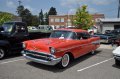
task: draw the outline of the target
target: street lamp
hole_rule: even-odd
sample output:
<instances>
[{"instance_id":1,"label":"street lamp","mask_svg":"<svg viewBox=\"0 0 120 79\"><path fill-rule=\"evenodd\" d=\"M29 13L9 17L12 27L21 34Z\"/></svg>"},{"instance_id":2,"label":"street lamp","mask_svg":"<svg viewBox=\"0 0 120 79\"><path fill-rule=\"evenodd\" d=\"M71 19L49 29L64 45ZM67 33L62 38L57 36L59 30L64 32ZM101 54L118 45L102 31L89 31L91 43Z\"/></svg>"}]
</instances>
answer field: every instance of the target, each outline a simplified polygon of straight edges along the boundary
<instances>
[{"instance_id":1,"label":"street lamp","mask_svg":"<svg viewBox=\"0 0 120 79\"><path fill-rule=\"evenodd\" d=\"M119 0L118 11L118 19L119 17L120 12L119 14L120 11L120 0Z\"/></svg>"}]
</instances>

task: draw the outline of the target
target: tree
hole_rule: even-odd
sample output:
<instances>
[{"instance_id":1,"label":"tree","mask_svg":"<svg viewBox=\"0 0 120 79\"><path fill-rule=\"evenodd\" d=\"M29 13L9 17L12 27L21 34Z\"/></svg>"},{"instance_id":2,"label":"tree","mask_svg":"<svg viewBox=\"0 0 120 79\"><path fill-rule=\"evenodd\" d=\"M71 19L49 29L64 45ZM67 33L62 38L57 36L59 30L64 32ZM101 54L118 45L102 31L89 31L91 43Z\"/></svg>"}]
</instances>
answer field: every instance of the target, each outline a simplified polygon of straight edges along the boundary
<instances>
[{"instance_id":1,"label":"tree","mask_svg":"<svg viewBox=\"0 0 120 79\"><path fill-rule=\"evenodd\" d=\"M39 14L39 21L40 25L43 25L44 23L44 18L42 8L41 11Z\"/></svg>"},{"instance_id":2,"label":"tree","mask_svg":"<svg viewBox=\"0 0 120 79\"><path fill-rule=\"evenodd\" d=\"M56 8L52 7L51 7L48 13L48 15L57 15L57 13Z\"/></svg>"},{"instance_id":3,"label":"tree","mask_svg":"<svg viewBox=\"0 0 120 79\"><path fill-rule=\"evenodd\" d=\"M17 7L17 12L18 16L22 17L23 15L24 7L25 6L21 5Z\"/></svg>"},{"instance_id":4,"label":"tree","mask_svg":"<svg viewBox=\"0 0 120 79\"><path fill-rule=\"evenodd\" d=\"M86 12L87 8L87 7L88 6L84 5L80 8L78 8L74 17L73 22L76 26L76 28L81 29L85 29L86 30L90 28L92 25L93 27L94 22L92 20L92 15L89 14L87 10Z\"/></svg>"},{"instance_id":5,"label":"tree","mask_svg":"<svg viewBox=\"0 0 120 79\"><path fill-rule=\"evenodd\" d=\"M27 9L26 8L23 12L22 17L23 22L24 22L28 23L26 24L30 26L32 23L32 16L31 12Z\"/></svg>"},{"instance_id":6,"label":"tree","mask_svg":"<svg viewBox=\"0 0 120 79\"><path fill-rule=\"evenodd\" d=\"M13 15L9 13L5 12L0 12L0 24L1 26L4 22L9 21L12 19Z\"/></svg>"},{"instance_id":7,"label":"tree","mask_svg":"<svg viewBox=\"0 0 120 79\"><path fill-rule=\"evenodd\" d=\"M32 24L30 25L37 26L39 25L39 20L38 16L34 15L32 17Z\"/></svg>"},{"instance_id":8,"label":"tree","mask_svg":"<svg viewBox=\"0 0 120 79\"><path fill-rule=\"evenodd\" d=\"M44 21L44 25L48 25L49 23L49 21L48 16L49 18L47 11L44 15L45 20Z\"/></svg>"},{"instance_id":9,"label":"tree","mask_svg":"<svg viewBox=\"0 0 120 79\"><path fill-rule=\"evenodd\" d=\"M30 26L32 23L32 14L31 13L27 8L25 9L23 5L21 5L17 7L17 12L20 17L22 17L22 21L28 23L26 24Z\"/></svg>"}]
</instances>

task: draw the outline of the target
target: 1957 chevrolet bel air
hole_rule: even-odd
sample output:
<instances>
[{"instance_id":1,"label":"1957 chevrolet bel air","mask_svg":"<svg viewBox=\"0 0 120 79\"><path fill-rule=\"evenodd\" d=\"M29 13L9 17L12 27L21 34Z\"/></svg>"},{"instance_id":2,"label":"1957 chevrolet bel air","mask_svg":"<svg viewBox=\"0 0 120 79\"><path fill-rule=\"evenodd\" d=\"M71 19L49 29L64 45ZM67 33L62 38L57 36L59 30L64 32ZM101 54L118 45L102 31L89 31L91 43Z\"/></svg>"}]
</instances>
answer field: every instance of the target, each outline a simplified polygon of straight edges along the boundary
<instances>
[{"instance_id":1,"label":"1957 chevrolet bel air","mask_svg":"<svg viewBox=\"0 0 120 79\"><path fill-rule=\"evenodd\" d=\"M94 52L100 45L100 41L99 43L100 38L98 37L91 37L89 33L85 30L77 29L57 29L59 30L54 30L51 34L49 38L40 39L32 40L27 41L23 42L23 47L25 48L22 52L23 56L28 59L35 62L48 65L57 65L61 68L64 68L68 66L70 62L70 60L73 58L74 59L84 55L91 52L91 53L95 53Z\"/></svg>"}]
</instances>

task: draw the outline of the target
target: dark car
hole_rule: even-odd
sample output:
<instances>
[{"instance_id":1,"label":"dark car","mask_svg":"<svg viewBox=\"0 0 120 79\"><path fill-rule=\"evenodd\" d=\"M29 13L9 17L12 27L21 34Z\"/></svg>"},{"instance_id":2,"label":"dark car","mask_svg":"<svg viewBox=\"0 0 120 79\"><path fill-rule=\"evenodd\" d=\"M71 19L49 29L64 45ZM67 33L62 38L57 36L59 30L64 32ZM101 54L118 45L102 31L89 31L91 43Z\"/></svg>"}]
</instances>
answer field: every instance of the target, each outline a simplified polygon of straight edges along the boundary
<instances>
[{"instance_id":1,"label":"dark car","mask_svg":"<svg viewBox=\"0 0 120 79\"><path fill-rule=\"evenodd\" d=\"M92 36L96 37L100 37L101 40L99 41L102 43L112 43L114 39L115 41L116 37L114 34L95 34Z\"/></svg>"},{"instance_id":2,"label":"dark car","mask_svg":"<svg viewBox=\"0 0 120 79\"><path fill-rule=\"evenodd\" d=\"M105 30L105 34L107 34L111 33L111 30Z\"/></svg>"},{"instance_id":3,"label":"dark car","mask_svg":"<svg viewBox=\"0 0 120 79\"><path fill-rule=\"evenodd\" d=\"M115 38L114 44L117 44L115 45L120 46L120 33L118 36L117 34L116 40Z\"/></svg>"}]
</instances>

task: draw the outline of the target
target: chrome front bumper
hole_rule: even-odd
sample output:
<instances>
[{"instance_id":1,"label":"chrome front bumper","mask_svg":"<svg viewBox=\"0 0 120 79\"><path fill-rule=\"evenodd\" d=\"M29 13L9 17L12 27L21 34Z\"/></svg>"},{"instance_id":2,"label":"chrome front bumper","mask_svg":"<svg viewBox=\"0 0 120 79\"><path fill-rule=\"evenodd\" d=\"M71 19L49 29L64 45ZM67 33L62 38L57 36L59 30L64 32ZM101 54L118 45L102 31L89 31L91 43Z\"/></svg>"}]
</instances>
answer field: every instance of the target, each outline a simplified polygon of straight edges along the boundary
<instances>
[{"instance_id":1,"label":"chrome front bumper","mask_svg":"<svg viewBox=\"0 0 120 79\"><path fill-rule=\"evenodd\" d=\"M100 43L108 43L110 42L106 39L102 39L101 38Z\"/></svg>"},{"instance_id":2,"label":"chrome front bumper","mask_svg":"<svg viewBox=\"0 0 120 79\"><path fill-rule=\"evenodd\" d=\"M54 56L50 54L46 54L32 51L25 50L21 52L26 59L39 63L47 65L54 65L58 64L61 60L61 58L57 58Z\"/></svg>"},{"instance_id":3,"label":"chrome front bumper","mask_svg":"<svg viewBox=\"0 0 120 79\"><path fill-rule=\"evenodd\" d=\"M116 59L120 61L120 56L114 56L114 59Z\"/></svg>"}]
</instances>

